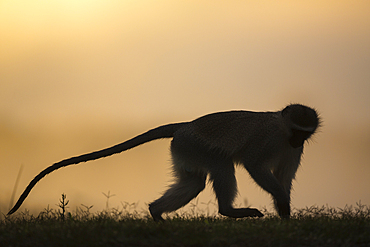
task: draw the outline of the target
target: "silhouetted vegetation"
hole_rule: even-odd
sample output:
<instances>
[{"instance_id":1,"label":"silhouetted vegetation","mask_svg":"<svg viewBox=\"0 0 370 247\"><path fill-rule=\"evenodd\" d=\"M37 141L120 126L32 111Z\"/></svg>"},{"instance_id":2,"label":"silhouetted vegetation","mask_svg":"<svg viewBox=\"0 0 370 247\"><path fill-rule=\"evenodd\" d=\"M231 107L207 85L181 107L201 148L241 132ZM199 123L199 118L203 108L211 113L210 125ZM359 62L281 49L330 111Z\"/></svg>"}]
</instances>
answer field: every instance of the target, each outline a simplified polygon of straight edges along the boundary
<instances>
[{"instance_id":1,"label":"silhouetted vegetation","mask_svg":"<svg viewBox=\"0 0 370 247\"><path fill-rule=\"evenodd\" d=\"M359 203L355 206L349 206L342 209L338 208L312 206L304 209L294 209L291 220L282 220L274 214L264 211L265 217L261 218L232 219L219 216L215 214L206 216L203 212L196 212L196 208L189 213L172 213L164 223L155 223L145 210L138 210L136 204L122 204L122 209L110 208L98 213L90 213L91 206L83 205L72 212L68 211L68 200L63 194L57 209L45 208L38 216L34 216L25 211L4 219L0 221L0 246L370 246L370 207Z\"/></svg>"}]
</instances>

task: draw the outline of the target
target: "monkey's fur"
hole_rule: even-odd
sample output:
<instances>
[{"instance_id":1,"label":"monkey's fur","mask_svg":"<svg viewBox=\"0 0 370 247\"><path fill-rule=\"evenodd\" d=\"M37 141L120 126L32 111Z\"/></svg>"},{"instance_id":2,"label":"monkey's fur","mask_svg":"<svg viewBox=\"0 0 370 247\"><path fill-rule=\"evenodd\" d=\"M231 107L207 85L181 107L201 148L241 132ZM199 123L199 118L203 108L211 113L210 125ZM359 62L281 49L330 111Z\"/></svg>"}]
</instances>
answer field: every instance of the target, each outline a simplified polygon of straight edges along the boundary
<instances>
[{"instance_id":1,"label":"monkey's fur","mask_svg":"<svg viewBox=\"0 0 370 247\"><path fill-rule=\"evenodd\" d=\"M37 182L46 175L59 168L70 165L97 159L119 153L150 141L162 138L173 138L171 145L171 151L173 163L173 172L176 180L165 193L162 197L149 204L149 210L155 221L163 220L162 213L174 211L184 206L199 194L205 187L207 175L212 183L218 202L220 214L234 218L249 217L262 217L263 215L259 210L252 208L234 208L233 203L237 190L235 175L235 164L243 165L257 184L272 195L277 212L283 218L290 218L290 193L293 179L300 163L304 143L314 133L320 124L320 119L314 109L298 104L292 104L277 112L261 112L239 111L219 112L203 116L193 121L164 125L150 130L127 141L109 148L60 161L42 171L32 180L8 214L14 213L21 205Z\"/></svg>"}]
</instances>

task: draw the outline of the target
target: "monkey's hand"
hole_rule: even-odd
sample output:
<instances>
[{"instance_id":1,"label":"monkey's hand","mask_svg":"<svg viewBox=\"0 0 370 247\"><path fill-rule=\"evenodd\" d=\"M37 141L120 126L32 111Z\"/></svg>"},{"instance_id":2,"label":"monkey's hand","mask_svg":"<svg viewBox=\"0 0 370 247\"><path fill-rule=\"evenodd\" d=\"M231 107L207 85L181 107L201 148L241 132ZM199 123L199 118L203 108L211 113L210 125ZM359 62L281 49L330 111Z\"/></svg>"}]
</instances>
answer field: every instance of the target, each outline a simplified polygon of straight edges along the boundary
<instances>
[{"instance_id":1,"label":"monkey's hand","mask_svg":"<svg viewBox=\"0 0 370 247\"><path fill-rule=\"evenodd\" d=\"M279 214L282 219L289 219L290 217L290 204L288 203L276 203L277 209Z\"/></svg>"}]
</instances>

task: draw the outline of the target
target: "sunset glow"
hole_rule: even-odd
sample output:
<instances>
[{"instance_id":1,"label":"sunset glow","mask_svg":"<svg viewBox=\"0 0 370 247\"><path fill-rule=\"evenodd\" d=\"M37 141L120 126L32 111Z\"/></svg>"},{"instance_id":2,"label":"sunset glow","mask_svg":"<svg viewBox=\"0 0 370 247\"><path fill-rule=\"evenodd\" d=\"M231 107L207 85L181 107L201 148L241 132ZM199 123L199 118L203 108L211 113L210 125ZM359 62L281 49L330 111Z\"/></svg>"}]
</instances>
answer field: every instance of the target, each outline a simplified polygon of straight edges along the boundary
<instances>
[{"instance_id":1,"label":"sunset glow","mask_svg":"<svg viewBox=\"0 0 370 247\"><path fill-rule=\"evenodd\" d=\"M369 186L370 107L370 1L127 1L19 1L0 1L0 190L0 213L5 213L8 209L15 180L21 165L23 170L16 194L17 198L35 174L53 163L69 157L111 146L159 125L174 122L187 121L211 112L237 109L268 111L281 109L288 103L297 102L317 108L324 121L322 130L306 148L304 158L295 182L292 204L299 208L315 204L342 207L346 204L354 204L360 200L364 204L370 204ZM120 202L140 202L142 207L160 196L171 179L170 172L169 139L147 144L120 155L59 170L43 179L33 190L21 210L27 208L38 212L49 204L54 206L62 193L66 193L73 205L94 205L95 210L102 210L106 204L102 192L116 194L109 204L120 207ZM236 204L243 204L245 199L254 207L272 206L270 198L255 185L246 173L238 170L238 185L240 193ZM207 202L214 198L209 187L200 200Z\"/></svg>"}]
</instances>

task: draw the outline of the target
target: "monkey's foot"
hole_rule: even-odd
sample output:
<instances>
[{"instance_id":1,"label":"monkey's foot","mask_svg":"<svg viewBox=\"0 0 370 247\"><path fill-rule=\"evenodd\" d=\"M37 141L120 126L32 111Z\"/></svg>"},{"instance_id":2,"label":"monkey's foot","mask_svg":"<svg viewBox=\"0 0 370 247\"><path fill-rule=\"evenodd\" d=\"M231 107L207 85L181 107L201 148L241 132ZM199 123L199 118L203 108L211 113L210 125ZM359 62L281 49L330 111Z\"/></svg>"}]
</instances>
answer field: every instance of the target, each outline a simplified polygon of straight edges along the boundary
<instances>
[{"instance_id":1,"label":"monkey's foot","mask_svg":"<svg viewBox=\"0 0 370 247\"><path fill-rule=\"evenodd\" d=\"M247 216L250 217L258 217L259 218L264 216L263 212L262 214L258 209L251 208L250 210L252 210L253 214L252 216Z\"/></svg>"},{"instance_id":2,"label":"monkey's foot","mask_svg":"<svg viewBox=\"0 0 370 247\"><path fill-rule=\"evenodd\" d=\"M165 221L161 215L163 214L160 212L155 212L155 211L152 206L153 205L149 205L149 209L150 213L153 218L155 222L161 222Z\"/></svg>"},{"instance_id":3,"label":"monkey's foot","mask_svg":"<svg viewBox=\"0 0 370 247\"><path fill-rule=\"evenodd\" d=\"M253 217L261 217L265 216L257 209L253 208L230 208L228 209L220 210L219 213L225 216L236 218Z\"/></svg>"}]
</instances>

